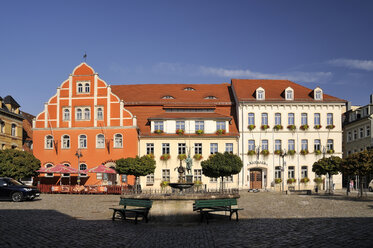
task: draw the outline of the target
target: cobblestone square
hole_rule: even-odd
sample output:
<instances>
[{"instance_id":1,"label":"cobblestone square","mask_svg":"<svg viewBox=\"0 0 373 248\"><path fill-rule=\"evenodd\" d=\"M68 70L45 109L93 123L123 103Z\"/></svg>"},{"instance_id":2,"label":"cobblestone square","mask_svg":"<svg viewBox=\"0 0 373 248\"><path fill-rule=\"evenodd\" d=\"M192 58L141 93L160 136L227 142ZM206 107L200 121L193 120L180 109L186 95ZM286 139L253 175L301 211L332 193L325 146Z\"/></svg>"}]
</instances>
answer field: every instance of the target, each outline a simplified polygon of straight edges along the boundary
<instances>
[{"instance_id":1,"label":"cobblestone square","mask_svg":"<svg viewBox=\"0 0 373 248\"><path fill-rule=\"evenodd\" d=\"M213 218L210 224L195 222L190 222L182 224L154 222L134 224L133 222L111 221L112 211L108 208L118 206L119 195L52 195L44 194L37 201L16 203L4 201L0 202L0 247L267 247L271 246L324 247L373 247L373 198L360 201L353 197L347 198L341 192L335 196L313 195L286 195L279 193L264 192L258 193L242 192L238 203L239 207L245 208L240 214L240 222L228 221L226 217Z\"/></svg>"}]
</instances>

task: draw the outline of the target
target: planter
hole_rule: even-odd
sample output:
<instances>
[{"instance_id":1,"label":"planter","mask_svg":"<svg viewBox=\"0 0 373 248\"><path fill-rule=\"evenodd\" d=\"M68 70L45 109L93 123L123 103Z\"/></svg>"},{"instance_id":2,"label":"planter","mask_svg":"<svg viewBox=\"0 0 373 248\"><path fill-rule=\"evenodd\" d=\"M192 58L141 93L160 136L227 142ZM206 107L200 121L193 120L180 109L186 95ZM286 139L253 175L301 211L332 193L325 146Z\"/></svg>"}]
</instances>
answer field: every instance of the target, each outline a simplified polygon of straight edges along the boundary
<instances>
[{"instance_id":1,"label":"planter","mask_svg":"<svg viewBox=\"0 0 373 248\"><path fill-rule=\"evenodd\" d=\"M148 157L154 159L154 154L150 153L151 154L147 154Z\"/></svg>"},{"instance_id":2,"label":"planter","mask_svg":"<svg viewBox=\"0 0 373 248\"><path fill-rule=\"evenodd\" d=\"M216 131L217 136L218 135L221 135L226 133L226 130L220 129Z\"/></svg>"},{"instance_id":3,"label":"planter","mask_svg":"<svg viewBox=\"0 0 373 248\"><path fill-rule=\"evenodd\" d=\"M275 184L278 184L282 183L282 179L280 178L275 178Z\"/></svg>"},{"instance_id":4,"label":"planter","mask_svg":"<svg viewBox=\"0 0 373 248\"><path fill-rule=\"evenodd\" d=\"M165 187L169 186L169 182L167 181L162 181L160 184L161 188L164 189Z\"/></svg>"},{"instance_id":5,"label":"planter","mask_svg":"<svg viewBox=\"0 0 373 248\"><path fill-rule=\"evenodd\" d=\"M255 155L256 154L255 150L249 150L247 154L250 155Z\"/></svg>"},{"instance_id":6,"label":"planter","mask_svg":"<svg viewBox=\"0 0 373 248\"><path fill-rule=\"evenodd\" d=\"M334 129L335 127L335 125L327 125L326 128L330 130L330 129Z\"/></svg>"},{"instance_id":7,"label":"planter","mask_svg":"<svg viewBox=\"0 0 373 248\"><path fill-rule=\"evenodd\" d=\"M301 179L300 182L304 184L308 183L310 180L308 177L305 177Z\"/></svg>"},{"instance_id":8,"label":"planter","mask_svg":"<svg viewBox=\"0 0 373 248\"><path fill-rule=\"evenodd\" d=\"M307 155L309 153L308 150L302 150L301 149L300 154L305 155Z\"/></svg>"},{"instance_id":9,"label":"planter","mask_svg":"<svg viewBox=\"0 0 373 248\"><path fill-rule=\"evenodd\" d=\"M276 150L275 149L274 154L279 155L283 154L282 153L282 150Z\"/></svg>"},{"instance_id":10,"label":"planter","mask_svg":"<svg viewBox=\"0 0 373 248\"><path fill-rule=\"evenodd\" d=\"M296 130L296 126L294 125L288 125L287 128L292 131Z\"/></svg>"},{"instance_id":11,"label":"planter","mask_svg":"<svg viewBox=\"0 0 373 248\"><path fill-rule=\"evenodd\" d=\"M251 132L251 130L255 129L256 126L254 125L248 125L248 128Z\"/></svg>"},{"instance_id":12,"label":"planter","mask_svg":"<svg viewBox=\"0 0 373 248\"><path fill-rule=\"evenodd\" d=\"M185 131L186 130L181 129L177 129L176 132L178 135L183 135Z\"/></svg>"},{"instance_id":13,"label":"planter","mask_svg":"<svg viewBox=\"0 0 373 248\"><path fill-rule=\"evenodd\" d=\"M275 125L274 128L276 131L284 129L283 128L283 126L281 125Z\"/></svg>"},{"instance_id":14,"label":"planter","mask_svg":"<svg viewBox=\"0 0 373 248\"><path fill-rule=\"evenodd\" d=\"M301 130L305 130L304 131L309 129L309 125L305 124L306 125L301 125L300 128Z\"/></svg>"},{"instance_id":15,"label":"planter","mask_svg":"<svg viewBox=\"0 0 373 248\"><path fill-rule=\"evenodd\" d=\"M333 154L334 152L334 150L332 149L330 149L328 150L327 151L328 154Z\"/></svg>"},{"instance_id":16,"label":"planter","mask_svg":"<svg viewBox=\"0 0 373 248\"><path fill-rule=\"evenodd\" d=\"M185 160L186 158L186 154L179 154L178 157L179 160Z\"/></svg>"},{"instance_id":17,"label":"planter","mask_svg":"<svg viewBox=\"0 0 373 248\"><path fill-rule=\"evenodd\" d=\"M197 135L201 135L204 134L204 131L202 130L198 130L195 132Z\"/></svg>"},{"instance_id":18,"label":"planter","mask_svg":"<svg viewBox=\"0 0 373 248\"><path fill-rule=\"evenodd\" d=\"M323 126L319 125L316 125L315 124L314 129L319 129Z\"/></svg>"},{"instance_id":19,"label":"planter","mask_svg":"<svg viewBox=\"0 0 373 248\"><path fill-rule=\"evenodd\" d=\"M317 178L314 178L314 182L318 185L322 184L323 183L323 179L319 177L315 177Z\"/></svg>"},{"instance_id":20,"label":"planter","mask_svg":"<svg viewBox=\"0 0 373 248\"><path fill-rule=\"evenodd\" d=\"M170 159L170 154L164 154L163 155L162 154L160 158L162 161L166 161Z\"/></svg>"},{"instance_id":21,"label":"planter","mask_svg":"<svg viewBox=\"0 0 373 248\"><path fill-rule=\"evenodd\" d=\"M316 150L314 151L315 155L320 155L321 154L321 150Z\"/></svg>"},{"instance_id":22,"label":"planter","mask_svg":"<svg viewBox=\"0 0 373 248\"><path fill-rule=\"evenodd\" d=\"M290 178L288 179L287 180L287 184L292 184L296 182L296 179L294 178Z\"/></svg>"},{"instance_id":23,"label":"planter","mask_svg":"<svg viewBox=\"0 0 373 248\"><path fill-rule=\"evenodd\" d=\"M163 130L155 130L154 133L158 134L162 134L163 132Z\"/></svg>"},{"instance_id":24,"label":"planter","mask_svg":"<svg viewBox=\"0 0 373 248\"><path fill-rule=\"evenodd\" d=\"M196 154L192 157L196 160L201 160L203 158L201 154Z\"/></svg>"},{"instance_id":25,"label":"planter","mask_svg":"<svg viewBox=\"0 0 373 248\"><path fill-rule=\"evenodd\" d=\"M262 130L266 130L269 129L269 125L262 125L261 128Z\"/></svg>"},{"instance_id":26,"label":"planter","mask_svg":"<svg viewBox=\"0 0 373 248\"><path fill-rule=\"evenodd\" d=\"M295 150L289 150L288 153L290 156L294 155L296 153Z\"/></svg>"},{"instance_id":27,"label":"planter","mask_svg":"<svg viewBox=\"0 0 373 248\"><path fill-rule=\"evenodd\" d=\"M263 156L268 156L269 155L269 151L267 150L262 150L261 153Z\"/></svg>"}]
</instances>

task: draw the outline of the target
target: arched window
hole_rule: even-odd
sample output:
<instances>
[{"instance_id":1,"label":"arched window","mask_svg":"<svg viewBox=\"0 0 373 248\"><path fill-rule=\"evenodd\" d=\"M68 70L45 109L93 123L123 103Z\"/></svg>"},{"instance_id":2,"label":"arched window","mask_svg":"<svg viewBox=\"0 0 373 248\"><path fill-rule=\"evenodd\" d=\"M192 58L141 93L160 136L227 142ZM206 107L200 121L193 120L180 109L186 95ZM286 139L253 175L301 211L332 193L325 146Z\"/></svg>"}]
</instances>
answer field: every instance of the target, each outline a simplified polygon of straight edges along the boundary
<instances>
[{"instance_id":1,"label":"arched window","mask_svg":"<svg viewBox=\"0 0 373 248\"><path fill-rule=\"evenodd\" d=\"M61 177L70 177L70 173L65 173L61 175L63 176ZM62 164L67 167L70 167L70 164L66 163Z\"/></svg>"},{"instance_id":2,"label":"arched window","mask_svg":"<svg viewBox=\"0 0 373 248\"><path fill-rule=\"evenodd\" d=\"M63 120L67 121L70 120L70 110L68 109L64 109L63 118Z\"/></svg>"},{"instance_id":3,"label":"arched window","mask_svg":"<svg viewBox=\"0 0 373 248\"><path fill-rule=\"evenodd\" d=\"M82 83L78 83L77 92L79 93L83 93L83 84Z\"/></svg>"},{"instance_id":4,"label":"arched window","mask_svg":"<svg viewBox=\"0 0 373 248\"><path fill-rule=\"evenodd\" d=\"M79 107L77 110L76 108L76 119L78 120L82 120L82 111Z\"/></svg>"},{"instance_id":5,"label":"arched window","mask_svg":"<svg viewBox=\"0 0 373 248\"><path fill-rule=\"evenodd\" d=\"M121 134L115 134L114 139L114 147L117 148L122 148L123 146L123 139Z\"/></svg>"},{"instance_id":6,"label":"arched window","mask_svg":"<svg viewBox=\"0 0 373 248\"><path fill-rule=\"evenodd\" d=\"M5 132L5 123L2 121L0 121L0 132L3 133Z\"/></svg>"},{"instance_id":7,"label":"arched window","mask_svg":"<svg viewBox=\"0 0 373 248\"><path fill-rule=\"evenodd\" d=\"M84 111L84 119L86 120L90 120L90 109L89 108L85 108Z\"/></svg>"},{"instance_id":8,"label":"arched window","mask_svg":"<svg viewBox=\"0 0 373 248\"><path fill-rule=\"evenodd\" d=\"M261 87L260 87L256 89L256 99L259 100L265 100L265 90Z\"/></svg>"},{"instance_id":9,"label":"arched window","mask_svg":"<svg viewBox=\"0 0 373 248\"><path fill-rule=\"evenodd\" d=\"M48 134L45 138L45 149L52 149L53 147L53 136L49 135Z\"/></svg>"},{"instance_id":10,"label":"arched window","mask_svg":"<svg viewBox=\"0 0 373 248\"><path fill-rule=\"evenodd\" d=\"M11 126L11 134L12 136L16 136L16 126L17 125L13 124Z\"/></svg>"},{"instance_id":11,"label":"arched window","mask_svg":"<svg viewBox=\"0 0 373 248\"><path fill-rule=\"evenodd\" d=\"M96 148L105 148L105 136L102 134L98 134L96 140Z\"/></svg>"},{"instance_id":12,"label":"arched window","mask_svg":"<svg viewBox=\"0 0 373 248\"><path fill-rule=\"evenodd\" d=\"M91 84L87 83L85 85L85 92L88 93L90 92L90 85Z\"/></svg>"},{"instance_id":13,"label":"arched window","mask_svg":"<svg viewBox=\"0 0 373 248\"><path fill-rule=\"evenodd\" d=\"M69 149L70 147L70 139L69 135L63 135L62 140L62 148L65 149Z\"/></svg>"},{"instance_id":14,"label":"arched window","mask_svg":"<svg viewBox=\"0 0 373 248\"><path fill-rule=\"evenodd\" d=\"M103 109L101 108L97 108L97 120L103 120Z\"/></svg>"},{"instance_id":15,"label":"arched window","mask_svg":"<svg viewBox=\"0 0 373 248\"><path fill-rule=\"evenodd\" d=\"M84 164L80 164L79 167L79 169L81 172L87 170L87 165L83 163ZM84 173L80 173L81 178L82 177L86 177L88 175Z\"/></svg>"},{"instance_id":16,"label":"arched window","mask_svg":"<svg viewBox=\"0 0 373 248\"><path fill-rule=\"evenodd\" d=\"M87 148L87 136L85 135L80 135L79 138L79 148Z\"/></svg>"},{"instance_id":17,"label":"arched window","mask_svg":"<svg viewBox=\"0 0 373 248\"><path fill-rule=\"evenodd\" d=\"M49 163L44 166L47 168L54 167L52 166L54 165ZM53 173L48 173L47 172L46 177L53 177Z\"/></svg>"}]
</instances>

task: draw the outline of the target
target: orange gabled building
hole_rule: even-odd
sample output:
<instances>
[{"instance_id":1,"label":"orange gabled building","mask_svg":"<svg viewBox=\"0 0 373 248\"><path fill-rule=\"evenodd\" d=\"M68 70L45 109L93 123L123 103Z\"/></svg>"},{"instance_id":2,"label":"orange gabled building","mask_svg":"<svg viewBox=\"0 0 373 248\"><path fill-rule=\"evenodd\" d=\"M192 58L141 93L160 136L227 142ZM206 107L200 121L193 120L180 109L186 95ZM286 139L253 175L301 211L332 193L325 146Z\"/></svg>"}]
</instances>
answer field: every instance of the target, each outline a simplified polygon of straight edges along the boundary
<instances>
[{"instance_id":1,"label":"orange gabled building","mask_svg":"<svg viewBox=\"0 0 373 248\"><path fill-rule=\"evenodd\" d=\"M120 158L135 157L138 153L138 138L136 117L124 107L123 101L111 92L111 87L105 83L91 67L85 63L81 63L74 70L67 80L62 83L57 89L57 93L44 105L44 111L37 116L33 123L33 153L41 162L41 167L48 167L58 164L64 164L80 170L90 169L101 164L111 167L115 167L114 161ZM101 174L89 173L80 175L81 184L133 184L135 179L131 176L127 177L113 174ZM58 182L60 175L42 174L40 178L41 183L49 184ZM63 184L77 184L78 175L64 175L61 180Z\"/></svg>"}]
</instances>

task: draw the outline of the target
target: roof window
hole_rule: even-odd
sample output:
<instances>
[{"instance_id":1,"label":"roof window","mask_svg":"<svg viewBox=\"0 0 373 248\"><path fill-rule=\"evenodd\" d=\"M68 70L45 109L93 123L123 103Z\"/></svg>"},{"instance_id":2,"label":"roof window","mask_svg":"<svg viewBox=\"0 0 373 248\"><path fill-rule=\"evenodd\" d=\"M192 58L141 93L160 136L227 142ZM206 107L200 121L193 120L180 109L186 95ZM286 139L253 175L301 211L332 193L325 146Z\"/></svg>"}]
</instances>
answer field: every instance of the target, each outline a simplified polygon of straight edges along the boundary
<instances>
[{"instance_id":1,"label":"roof window","mask_svg":"<svg viewBox=\"0 0 373 248\"><path fill-rule=\"evenodd\" d=\"M208 96L203 99L217 99L217 97L213 96Z\"/></svg>"},{"instance_id":2,"label":"roof window","mask_svg":"<svg viewBox=\"0 0 373 248\"><path fill-rule=\"evenodd\" d=\"M186 91L195 91L195 89L191 87L187 87L183 89Z\"/></svg>"},{"instance_id":3,"label":"roof window","mask_svg":"<svg viewBox=\"0 0 373 248\"><path fill-rule=\"evenodd\" d=\"M164 96L163 95L162 99L176 99L172 96L168 95Z\"/></svg>"}]
</instances>

